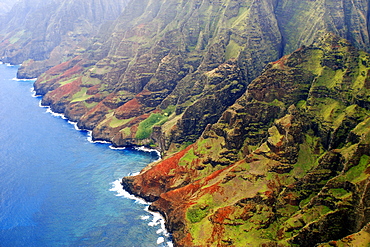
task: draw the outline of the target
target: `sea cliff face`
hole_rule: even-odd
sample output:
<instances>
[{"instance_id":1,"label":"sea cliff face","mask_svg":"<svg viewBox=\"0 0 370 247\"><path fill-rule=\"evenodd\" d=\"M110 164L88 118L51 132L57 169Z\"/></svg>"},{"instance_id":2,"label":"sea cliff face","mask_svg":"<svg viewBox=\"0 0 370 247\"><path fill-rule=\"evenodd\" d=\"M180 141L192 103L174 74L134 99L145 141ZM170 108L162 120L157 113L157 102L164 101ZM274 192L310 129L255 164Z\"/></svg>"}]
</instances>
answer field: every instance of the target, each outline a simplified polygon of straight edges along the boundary
<instances>
[{"instance_id":1,"label":"sea cliff face","mask_svg":"<svg viewBox=\"0 0 370 247\"><path fill-rule=\"evenodd\" d=\"M177 246L311 246L332 240L337 240L359 231L370 222L368 199L369 195L370 136L369 79L370 58L367 53L357 50L344 40L328 35L315 45L304 47L267 66L264 72L249 85L246 93L224 112L217 123L208 126L197 142L178 153L146 168L137 176L124 178L122 184L128 191L153 202L150 209L160 211L166 218L168 228L173 234ZM370 243L370 239L366 234L363 243Z\"/></svg>"},{"instance_id":2,"label":"sea cliff face","mask_svg":"<svg viewBox=\"0 0 370 247\"><path fill-rule=\"evenodd\" d=\"M369 35L369 1L301 0L220 1L142 0L130 1L120 15L120 11L125 5L126 1L56 1L44 7L36 0L30 9L28 0L23 0L19 8L12 8L13 17L1 29L0 53L4 62L24 62L18 75L25 78L38 76L35 86L36 93L43 96L42 104L76 122L79 128L92 130L94 140L111 141L115 146L144 145L156 148L164 154L165 159L146 168L137 176L123 179L123 185L129 191L153 202L151 208L164 214L177 246L313 246L319 243L334 245L350 239L357 241L365 236L365 243L369 242L367 225L369 221L368 203L369 127ZM43 16L41 10L47 7L50 11ZM89 10L97 6L100 11L94 13ZM32 17L33 21L28 24L26 14ZM21 22L20 28L10 28ZM99 8L104 5L115 9Z\"/></svg>"},{"instance_id":3,"label":"sea cliff face","mask_svg":"<svg viewBox=\"0 0 370 247\"><path fill-rule=\"evenodd\" d=\"M84 0L69 1L63 0L50 1L38 0L21 0L14 4L12 9L5 14L0 25L0 61L13 64L23 64L18 73L18 78L33 78L37 77L48 69L85 51L89 46L93 37L97 40L101 34L105 34L111 23L120 15L127 3L127 0L100 1Z\"/></svg>"},{"instance_id":4,"label":"sea cliff face","mask_svg":"<svg viewBox=\"0 0 370 247\"><path fill-rule=\"evenodd\" d=\"M41 75L35 85L36 91L44 97L43 104L51 106L54 111L64 114L71 119L78 122L78 127L92 130L94 139L110 141L118 146L129 145L150 145L168 153L178 151L197 140L207 125L215 123L225 109L243 94L250 81L259 75L268 62L275 61L285 54L289 53L303 45L308 45L328 31L334 34L348 39L357 47L367 50L369 46L368 23L367 17L369 12L367 2L342 1L339 5L334 1L291 1L285 0L241 1L159 1L140 0L130 2L125 11L111 26L112 32L102 40L91 44L90 48L64 63L53 68Z\"/></svg>"}]
</instances>

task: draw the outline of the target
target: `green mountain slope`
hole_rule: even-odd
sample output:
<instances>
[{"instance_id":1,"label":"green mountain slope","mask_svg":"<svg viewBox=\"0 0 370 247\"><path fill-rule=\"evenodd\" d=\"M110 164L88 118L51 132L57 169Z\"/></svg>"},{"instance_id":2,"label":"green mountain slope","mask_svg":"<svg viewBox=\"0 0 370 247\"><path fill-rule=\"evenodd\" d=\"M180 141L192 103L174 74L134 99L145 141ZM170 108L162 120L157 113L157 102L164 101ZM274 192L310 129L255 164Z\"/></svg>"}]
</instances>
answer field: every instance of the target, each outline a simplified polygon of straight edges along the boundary
<instances>
[{"instance_id":1,"label":"green mountain slope","mask_svg":"<svg viewBox=\"0 0 370 247\"><path fill-rule=\"evenodd\" d=\"M141 0L130 2L125 11L112 26L113 33L106 37L106 42L96 41L87 51L40 76L36 84L37 93L45 95L43 104L51 106L54 111L66 114L71 119L77 121L79 127L92 130L94 139L111 141L116 145L153 145L164 151L174 152L196 141L206 126L216 122L224 110L238 99L250 81L260 74L265 65L298 48L303 44L309 44L328 31L348 39L359 48L368 49L369 45L368 24L368 2L343 1L338 5L336 1L274 1L270 0L250 1L225 0L221 1L184 1L174 0L160 1Z\"/></svg>"},{"instance_id":2,"label":"green mountain slope","mask_svg":"<svg viewBox=\"0 0 370 247\"><path fill-rule=\"evenodd\" d=\"M369 214L368 210L369 138L369 81L369 1L331 0L261 0L257 1L221 0L217 1L141 0L129 2L123 13L102 7L99 14L92 12L93 6L110 6L104 1L58 1L42 7L37 0L33 2L37 9L28 8L25 0L1 30L0 54L4 62L24 62L18 75L25 78L39 76L34 88L43 98L42 104L76 122L80 128L92 130L93 139L113 142L115 146L136 145L149 145L165 153L165 159L144 169L140 175L124 179L123 184L127 190L153 202L151 208L162 212L178 246L307 246L340 244L348 240L369 243L368 232ZM109 3L120 6L125 2L117 0ZM51 10L46 14L41 10L46 7ZM32 17L31 23L25 21Z\"/></svg>"},{"instance_id":3,"label":"green mountain slope","mask_svg":"<svg viewBox=\"0 0 370 247\"><path fill-rule=\"evenodd\" d=\"M153 202L151 209L161 211L166 218L168 229L172 231L177 246L314 246L319 243L340 239L361 230L370 220L369 212L370 120L369 77L370 55L356 49L344 40L328 35L314 46L305 47L267 66L266 70L248 86L246 93L224 112L216 123L207 127L197 142L180 152L143 170L138 176L123 178L123 186L131 192ZM362 241L365 245L370 243L370 239L364 230L365 237Z\"/></svg>"}]
</instances>

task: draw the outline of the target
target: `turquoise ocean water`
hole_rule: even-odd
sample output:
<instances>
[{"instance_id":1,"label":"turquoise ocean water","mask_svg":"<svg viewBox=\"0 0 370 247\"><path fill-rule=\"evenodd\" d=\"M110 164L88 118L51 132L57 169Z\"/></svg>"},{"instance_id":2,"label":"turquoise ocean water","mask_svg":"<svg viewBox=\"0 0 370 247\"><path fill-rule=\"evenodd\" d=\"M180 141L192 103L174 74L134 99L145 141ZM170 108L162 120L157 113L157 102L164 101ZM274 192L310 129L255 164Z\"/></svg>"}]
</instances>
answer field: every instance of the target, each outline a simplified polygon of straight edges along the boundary
<instances>
[{"instance_id":1,"label":"turquoise ocean water","mask_svg":"<svg viewBox=\"0 0 370 247\"><path fill-rule=\"evenodd\" d=\"M89 132L75 130L75 126L60 117L53 115L44 108L39 106L40 98L32 97L32 81L14 80L18 67L0 64L0 247L35 246L146 246L171 246L170 239L163 229L163 220L145 210L147 206L139 201L129 199L120 186L119 181L123 176L138 172L149 163L159 158L156 152L146 152L133 149L112 150L108 144L88 142Z\"/></svg>"}]
</instances>

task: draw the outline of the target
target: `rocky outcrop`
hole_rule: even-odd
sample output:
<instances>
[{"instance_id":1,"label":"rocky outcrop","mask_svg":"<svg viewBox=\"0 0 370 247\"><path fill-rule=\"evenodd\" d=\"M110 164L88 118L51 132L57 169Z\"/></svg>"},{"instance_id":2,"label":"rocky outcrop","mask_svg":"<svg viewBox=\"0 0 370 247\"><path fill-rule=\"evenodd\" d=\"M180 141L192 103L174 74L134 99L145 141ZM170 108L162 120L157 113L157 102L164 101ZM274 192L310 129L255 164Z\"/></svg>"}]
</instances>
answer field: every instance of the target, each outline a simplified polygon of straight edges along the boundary
<instances>
[{"instance_id":1,"label":"rocky outcrop","mask_svg":"<svg viewBox=\"0 0 370 247\"><path fill-rule=\"evenodd\" d=\"M111 141L115 146L136 145L149 145L164 152L167 159L151 165L136 176L123 179L125 189L152 202L151 209L160 211L164 216L178 246L309 246L333 240L345 241L353 232L365 237L369 220L368 210L369 120L369 55L355 48L369 49L369 1L302 0L220 1L173 0L161 1L138 0L130 2L122 15L115 6L122 6L125 1L55 1L42 6L40 0L31 2L24 0L20 8L14 8L6 26L11 27L16 24L20 28L2 29L0 48L3 62L23 63L18 76L25 78L39 76L34 88L43 98L42 104L50 106L53 111L64 114L81 128L92 130L93 139ZM97 12L91 12L92 4L109 6L113 8L97 8ZM329 31L325 38L311 47L311 43ZM347 38L353 46L338 37ZM44 15L43 8L50 10Z\"/></svg>"},{"instance_id":2,"label":"rocky outcrop","mask_svg":"<svg viewBox=\"0 0 370 247\"><path fill-rule=\"evenodd\" d=\"M64 72L59 65L40 76L35 86L41 94L46 94L44 104L78 122L78 127L92 130L93 138L110 141L117 145L151 145L169 154L182 149L197 139L208 124L215 123L225 109L232 104L245 90L250 81L259 75L268 62L273 61L303 45L308 45L328 31L348 39L359 48L368 49L369 45L367 22L368 6L365 2L342 1L339 5L335 2L326 0L316 1L265 0L261 1L181 1L175 0L153 3L147 0L131 1L125 11L106 31L105 35L101 35L82 50L73 53L75 57L69 60L68 64L74 65L77 60L81 60L75 69L66 65ZM19 70L23 77L32 76L25 68L31 68L36 74L40 72L38 65L32 61L23 63L25 70ZM67 88L74 88L77 84L66 86L79 78L79 92ZM60 97L60 91L66 92ZM65 88L54 92L59 87Z\"/></svg>"},{"instance_id":3,"label":"rocky outcrop","mask_svg":"<svg viewBox=\"0 0 370 247\"><path fill-rule=\"evenodd\" d=\"M146 168L138 176L123 178L122 183L125 189L152 202L151 209L161 212L166 219L168 229L172 232L176 246L312 246L326 242L332 246L334 240L349 239L348 235L359 232L354 239L360 236L362 243L370 243L366 228L370 220L368 212L370 149L370 110L364 100L369 93L368 74L370 57L367 53L357 50L346 41L331 35L327 35L313 46L304 47L281 59L268 65L264 72L249 85L246 93L224 112L217 122L207 126L200 139L180 152Z\"/></svg>"}]
</instances>

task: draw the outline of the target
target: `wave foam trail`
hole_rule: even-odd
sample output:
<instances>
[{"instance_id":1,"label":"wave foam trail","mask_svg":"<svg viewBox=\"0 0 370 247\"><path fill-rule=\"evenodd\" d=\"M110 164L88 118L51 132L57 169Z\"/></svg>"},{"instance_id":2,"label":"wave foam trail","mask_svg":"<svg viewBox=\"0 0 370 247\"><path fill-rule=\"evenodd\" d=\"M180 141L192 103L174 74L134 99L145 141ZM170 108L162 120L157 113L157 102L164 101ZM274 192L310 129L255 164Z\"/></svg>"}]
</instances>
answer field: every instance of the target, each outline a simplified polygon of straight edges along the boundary
<instances>
[{"instance_id":1,"label":"wave foam trail","mask_svg":"<svg viewBox=\"0 0 370 247\"><path fill-rule=\"evenodd\" d=\"M16 78L14 78L11 80L18 81L23 82L21 81L28 82L34 82L38 79L37 78L25 79L21 79L14 77Z\"/></svg>"},{"instance_id":2,"label":"wave foam trail","mask_svg":"<svg viewBox=\"0 0 370 247\"><path fill-rule=\"evenodd\" d=\"M112 188L108 191L112 191L117 192L116 196L121 196L130 199L135 200L135 202L146 205L150 204L144 200L133 195L124 190L121 184L120 180L117 180L112 183Z\"/></svg>"},{"instance_id":3,"label":"wave foam trail","mask_svg":"<svg viewBox=\"0 0 370 247\"><path fill-rule=\"evenodd\" d=\"M161 160L161 154L158 150L154 149L152 149L142 146L137 147L133 148L139 151L148 152L155 152L158 156L159 157L157 161Z\"/></svg>"},{"instance_id":4,"label":"wave foam trail","mask_svg":"<svg viewBox=\"0 0 370 247\"><path fill-rule=\"evenodd\" d=\"M116 147L112 145L110 145L109 148L113 150L123 150L127 148L125 147Z\"/></svg>"},{"instance_id":5,"label":"wave foam trail","mask_svg":"<svg viewBox=\"0 0 370 247\"><path fill-rule=\"evenodd\" d=\"M158 245L163 244L165 241L165 236L167 239L170 235L165 227L165 221L161 214L156 212L150 211L149 208L150 203L146 202L146 201L131 194L124 190L119 179L111 183L113 187L109 190L117 193L116 196L121 196L130 199L135 200L136 203L147 205L144 210L152 215L152 221L148 222L148 226L154 227L160 225L160 230L159 228L156 232L157 234L163 236L158 237L157 242ZM144 215L139 217L141 218L139 219L145 220L149 220L151 216ZM171 247L173 247L173 243L169 240L166 244L166 246Z\"/></svg>"},{"instance_id":6,"label":"wave foam trail","mask_svg":"<svg viewBox=\"0 0 370 247\"><path fill-rule=\"evenodd\" d=\"M157 240L157 244L160 244L164 242L165 241L164 237L159 237Z\"/></svg>"}]
</instances>

